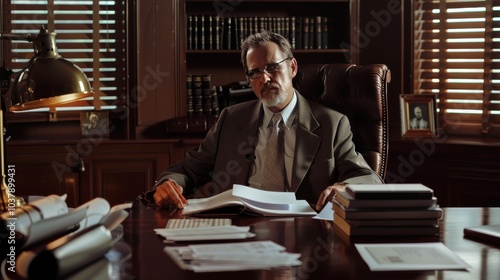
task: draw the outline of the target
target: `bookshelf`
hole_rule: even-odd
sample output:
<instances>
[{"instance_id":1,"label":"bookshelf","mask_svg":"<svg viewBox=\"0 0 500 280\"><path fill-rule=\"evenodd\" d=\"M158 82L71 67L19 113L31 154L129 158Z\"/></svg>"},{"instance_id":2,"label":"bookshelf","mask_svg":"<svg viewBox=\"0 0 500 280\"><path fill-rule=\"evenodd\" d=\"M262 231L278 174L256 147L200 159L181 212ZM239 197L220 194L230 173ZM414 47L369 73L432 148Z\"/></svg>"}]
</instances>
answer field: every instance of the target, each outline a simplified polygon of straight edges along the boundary
<instances>
[{"instance_id":1,"label":"bookshelf","mask_svg":"<svg viewBox=\"0 0 500 280\"><path fill-rule=\"evenodd\" d=\"M210 75L212 86L222 86L233 82L246 80L240 61L240 53L239 46L241 42L247 35L263 28L277 32L289 38L294 47L294 54L299 64L326 63L345 63L354 62L350 52L352 37L351 31L356 19L352 17L353 6L350 0L321 0L317 1L279 0L270 1L258 0L233 1L207 0L181 0L179 5L180 53L181 61L179 74L181 98L186 95L186 78L190 75ZM309 19L309 40L305 40L304 32L299 31ZM181 100L180 112L187 116L189 106ZM319 25L321 31L316 30Z\"/></svg>"}]
</instances>

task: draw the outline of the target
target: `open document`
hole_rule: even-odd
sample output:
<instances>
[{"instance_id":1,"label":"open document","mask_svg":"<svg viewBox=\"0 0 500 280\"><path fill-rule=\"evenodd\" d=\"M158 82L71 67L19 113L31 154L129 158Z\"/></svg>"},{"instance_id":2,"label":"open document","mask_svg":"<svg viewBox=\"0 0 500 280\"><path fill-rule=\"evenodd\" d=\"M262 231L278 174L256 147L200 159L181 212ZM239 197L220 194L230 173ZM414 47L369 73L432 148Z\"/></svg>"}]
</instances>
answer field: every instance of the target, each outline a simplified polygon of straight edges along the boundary
<instances>
[{"instance_id":1,"label":"open document","mask_svg":"<svg viewBox=\"0 0 500 280\"><path fill-rule=\"evenodd\" d=\"M211 214L215 213L222 214L235 214L244 213L256 215L271 216L313 216L317 214L305 200L297 200L294 192L282 192L266 191L257 189L242 185L234 184L233 188L224 192L207 198L193 199L188 199L188 205L184 207L182 214L186 215L202 213L205 214Z\"/></svg>"},{"instance_id":2,"label":"open document","mask_svg":"<svg viewBox=\"0 0 500 280\"><path fill-rule=\"evenodd\" d=\"M464 269L471 267L457 255L442 243L436 242L430 243L405 243L365 244L355 244L355 246L362 257L372 271L405 271L428 270Z\"/></svg>"}]
</instances>

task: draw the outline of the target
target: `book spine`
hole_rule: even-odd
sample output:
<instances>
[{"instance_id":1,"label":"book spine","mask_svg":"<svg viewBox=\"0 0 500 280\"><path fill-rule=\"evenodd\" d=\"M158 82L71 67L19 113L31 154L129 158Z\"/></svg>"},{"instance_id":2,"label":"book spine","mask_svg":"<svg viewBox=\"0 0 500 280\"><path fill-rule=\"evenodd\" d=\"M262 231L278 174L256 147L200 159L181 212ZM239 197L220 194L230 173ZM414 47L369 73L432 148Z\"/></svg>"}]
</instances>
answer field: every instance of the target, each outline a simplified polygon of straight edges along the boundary
<instances>
[{"instance_id":1,"label":"book spine","mask_svg":"<svg viewBox=\"0 0 500 280\"><path fill-rule=\"evenodd\" d=\"M212 86L211 93L211 115L217 117L219 116L220 109L219 108L219 103L217 91L215 86Z\"/></svg>"},{"instance_id":2,"label":"book spine","mask_svg":"<svg viewBox=\"0 0 500 280\"><path fill-rule=\"evenodd\" d=\"M227 20L227 29L226 38L227 38L226 45L227 43L226 48L227 50L231 50L232 48L232 42L233 38L232 33L233 32L232 29L233 29L232 24L233 20L232 17L228 17Z\"/></svg>"},{"instance_id":3,"label":"book spine","mask_svg":"<svg viewBox=\"0 0 500 280\"><path fill-rule=\"evenodd\" d=\"M224 43L226 39L225 31L227 27L225 18L221 18L219 17L220 22L219 37L219 44L220 50L224 49Z\"/></svg>"},{"instance_id":4,"label":"book spine","mask_svg":"<svg viewBox=\"0 0 500 280\"><path fill-rule=\"evenodd\" d=\"M241 44L246 37L248 28L247 26L248 22L248 19L246 18L241 18L240 21L239 36L239 40L237 40L238 44L238 46L241 45Z\"/></svg>"},{"instance_id":5,"label":"book spine","mask_svg":"<svg viewBox=\"0 0 500 280\"><path fill-rule=\"evenodd\" d=\"M206 45L205 32L205 17L206 16L202 15L200 17L200 48L201 50L205 50Z\"/></svg>"},{"instance_id":6,"label":"book spine","mask_svg":"<svg viewBox=\"0 0 500 280\"><path fill-rule=\"evenodd\" d=\"M212 88L211 83L211 75L209 74L204 74L206 75L202 75L202 104L203 114L206 115L211 115L212 113L212 99L211 92Z\"/></svg>"},{"instance_id":7,"label":"book spine","mask_svg":"<svg viewBox=\"0 0 500 280\"><path fill-rule=\"evenodd\" d=\"M295 36L296 36L295 40L296 46L295 48L298 50L303 49L303 41L302 37L303 31L303 18L301 17L296 17L295 25L296 23L295 30Z\"/></svg>"},{"instance_id":8,"label":"book spine","mask_svg":"<svg viewBox=\"0 0 500 280\"><path fill-rule=\"evenodd\" d=\"M233 36L232 49L234 50L239 49L240 43L240 34L238 28L239 30L238 21L235 19L238 19L238 18L233 18L234 26L233 28L234 32ZM241 21L241 18L238 20Z\"/></svg>"},{"instance_id":9,"label":"book spine","mask_svg":"<svg viewBox=\"0 0 500 280\"><path fill-rule=\"evenodd\" d=\"M215 16L214 30L215 38L215 44L214 48L217 50L220 50L221 48L221 34L220 30L222 29L220 17L219 16Z\"/></svg>"},{"instance_id":10,"label":"book spine","mask_svg":"<svg viewBox=\"0 0 500 280\"><path fill-rule=\"evenodd\" d=\"M284 35L285 33L286 35L285 29L284 31L283 17L279 17L278 20L278 34Z\"/></svg>"},{"instance_id":11,"label":"book spine","mask_svg":"<svg viewBox=\"0 0 500 280\"><path fill-rule=\"evenodd\" d=\"M192 87L193 89L193 115L202 115L203 113L202 100L202 79L201 75L192 75L192 79L193 83Z\"/></svg>"},{"instance_id":12,"label":"book spine","mask_svg":"<svg viewBox=\"0 0 500 280\"><path fill-rule=\"evenodd\" d=\"M193 49L195 50L199 49L198 42L199 33L198 24L199 26L198 20L199 16L195 15L194 17L193 15L194 20L193 27L194 32L193 35Z\"/></svg>"},{"instance_id":13,"label":"book spine","mask_svg":"<svg viewBox=\"0 0 500 280\"><path fill-rule=\"evenodd\" d=\"M259 17L256 17L256 15L253 19L253 30L254 32L252 33L256 33L261 31L260 26L259 27L260 22Z\"/></svg>"},{"instance_id":14,"label":"book spine","mask_svg":"<svg viewBox=\"0 0 500 280\"><path fill-rule=\"evenodd\" d=\"M191 15L189 15L187 21L187 33L186 31L187 48L188 50L192 50L193 48L193 36L192 38L193 32L193 16Z\"/></svg>"},{"instance_id":15,"label":"book spine","mask_svg":"<svg viewBox=\"0 0 500 280\"><path fill-rule=\"evenodd\" d=\"M192 75L187 75L186 78L186 96L187 114L188 116L192 115L194 111L193 104L193 87L192 89L193 83Z\"/></svg>"},{"instance_id":16,"label":"book spine","mask_svg":"<svg viewBox=\"0 0 500 280\"><path fill-rule=\"evenodd\" d=\"M315 23L314 17L310 17L309 20L309 34L308 32L309 38L309 49L313 49L315 48L314 44L315 40L315 26L314 21Z\"/></svg>"},{"instance_id":17,"label":"book spine","mask_svg":"<svg viewBox=\"0 0 500 280\"><path fill-rule=\"evenodd\" d=\"M329 47L328 41L329 37L329 31L330 33L328 26L328 21L329 23L328 17L323 17L322 22L322 37L323 35L322 41L323 45L323 49L328 49Z\"/></svg>"},{"instance_id":18,"label":"book spine","mask_svg":"<svg viewBox=\"0 0 500 280\"><path fill-rule=\"evenodd\" d=\"M302 32L303 40L303 49L309 49L309 17L303 17L303 34Z\"/></svg>"},{"instance_id":19,"label":"book spine","mask_svg":"<svg viewBox=\"0 0 500 280\"><path fill-rule=\"evenodd\" d=\"M317 16L315 22L315 35L316 39L315 44L316 49L322 49L323 44L322 41L322 18L321 16Z\"/></svg>"},{"instance_id":20,"label":"book spine","mask_svg":"<svg viewBox=\"0 0 500 280\"><path fill-rule=\"evenodd\" d=\"M207 16L208 22L207 26L208 28L207 34L208 38L208 48L209 50L213 50L214 48L214 38L215 38L214 34L214 30L213 26L214 22L214 16Z\"/></svg>"}]
</instances>

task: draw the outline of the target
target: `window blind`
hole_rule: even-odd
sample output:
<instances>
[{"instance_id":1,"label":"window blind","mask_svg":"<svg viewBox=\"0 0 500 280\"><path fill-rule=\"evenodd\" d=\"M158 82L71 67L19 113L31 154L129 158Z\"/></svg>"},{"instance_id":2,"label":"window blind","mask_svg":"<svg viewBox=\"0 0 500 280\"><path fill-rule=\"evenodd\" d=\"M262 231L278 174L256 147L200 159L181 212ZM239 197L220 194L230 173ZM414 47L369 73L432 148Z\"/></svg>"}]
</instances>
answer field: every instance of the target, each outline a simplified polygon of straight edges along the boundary
<instances>
[{"instance_id":1,"label":"window blind","mask_svg":"<svg viewBox=\"0 0 500 280\"><path fill-rule=\"evenodd\" d=\"M492 0L415 0L414 5L414 81L413 88L414 94L436 94L438 103L438 119L440 126L445 134L500 136L500 61L499 57L500 45L500 1Z\"/></svg>"},{"instance_id":2,"label":"window blind","mask_svg":"<svg viewBox=\"0 0 500 280\"><path fill-rule=\"evenodd\" d=\"M58 52L62 57L80 67L87 76L95 93L94 97L90 97L83 101L77 101L56 109L57 111L70 110L113 110L122 106L122 100L126 100L126 24L125 1L72 0L51 0L47 1L27 0L11 0L4 4L3 32L22 35L37 34L43 25L49 32L56 32L56 44ZM20 71L28 62L33 55L33 46L31 42L16 40L7 42L3 50L3 54L5 66L15 72Z\"/></svg>"}]
</instances>

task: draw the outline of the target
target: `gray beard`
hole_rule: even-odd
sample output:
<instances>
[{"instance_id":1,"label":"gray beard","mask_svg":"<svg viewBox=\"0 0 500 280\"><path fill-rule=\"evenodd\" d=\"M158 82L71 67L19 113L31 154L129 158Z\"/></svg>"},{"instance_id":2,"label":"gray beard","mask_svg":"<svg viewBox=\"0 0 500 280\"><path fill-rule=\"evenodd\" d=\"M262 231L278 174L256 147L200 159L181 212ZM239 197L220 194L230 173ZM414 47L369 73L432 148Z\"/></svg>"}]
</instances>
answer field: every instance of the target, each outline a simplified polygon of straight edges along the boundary
<instances>
[{"instance_id":1,"label":"gray beard","mask_svg":"<svg viewBox=\"0 0 500 280\"><path fill-rule=\"evenodd\" d=\"M282 103L286 98L286 94L285 94L281 92L277 95L272 95L271 98L263 98L261 99L265 107L275 107Z\"/></svg>"}]
</instances>

